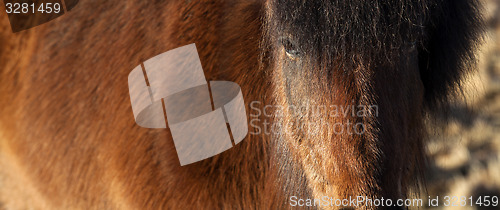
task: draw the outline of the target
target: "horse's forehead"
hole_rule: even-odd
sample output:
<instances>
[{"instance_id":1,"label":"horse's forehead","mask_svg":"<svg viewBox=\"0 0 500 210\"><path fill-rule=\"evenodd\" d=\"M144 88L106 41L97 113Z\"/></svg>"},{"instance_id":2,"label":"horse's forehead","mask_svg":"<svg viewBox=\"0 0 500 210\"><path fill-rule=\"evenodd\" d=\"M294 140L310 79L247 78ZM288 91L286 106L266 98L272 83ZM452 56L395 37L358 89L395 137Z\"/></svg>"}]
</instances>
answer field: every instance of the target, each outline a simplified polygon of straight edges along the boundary
<instances>
[{"instance_id":1,"label":"horse's forehead","mask_svg":"<svg viewBox=\"0 0 500 210\"><path fill-rule=\"evenodd\" d=\"M286 37L292 40L304 52L321 62L340 58L340 62L346 65L357 65L351 62L353 57L359 57L358 61L365 63L382 62L389 62L396 55L401 54L405 47L425 39L423 27L426 23L427 11L431 6L427 1L421 0L408 1L396 0L356 0L348 1L340 0L318 1L302 1L270 0L268 8L268 15L267 30L276 37Z\"/></svg>"}]
</instances>

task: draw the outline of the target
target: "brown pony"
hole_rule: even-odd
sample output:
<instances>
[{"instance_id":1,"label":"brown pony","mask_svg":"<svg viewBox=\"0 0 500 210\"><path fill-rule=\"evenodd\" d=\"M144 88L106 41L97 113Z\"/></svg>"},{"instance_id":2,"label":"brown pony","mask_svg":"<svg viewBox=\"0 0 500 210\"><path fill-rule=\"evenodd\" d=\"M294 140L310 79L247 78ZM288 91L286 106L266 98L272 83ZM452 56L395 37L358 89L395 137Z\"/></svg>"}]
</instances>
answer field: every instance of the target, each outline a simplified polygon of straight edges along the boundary
<instances>
[{"instance_id":1,"label":"brown pony","mask_svg":"<svg viewBox=\"0 0 500 210\"><path fill-rule=\"evenodd\" d=\"M423 140L423 119L426 111L431 111L446 101L471 63L480 24L475 0L457 0L323 1L252 0L248 1L121 1L82 1L67 14L37 27L17 33L10 32L7 15L1 15L0 23L0 208L13 209L252 209L289 208L291 196L307 199L345 199L351 196L363 196L367 198L405 198L424 167ZM135 124L128 95L127 76L131 70L142 62L161 53L191 43L196 43L207 79L233 81L241 85L246 104L254 101L283 108L279 114L258 117L281 126L271 135L250 135L235 147L212 158L181 167L168 129L146 129ZM337 130L332 125L348 128L354 124L363 131L355 133ZM323 208L354 207L365 209L388 208L384 207L343 205ZM348 113L337 116L319 110L332 111L332 107ZM306 107L306 112L296 112L294 107ZM250 133L259 133L250 123Z\"/></svg>"}]
</instances>

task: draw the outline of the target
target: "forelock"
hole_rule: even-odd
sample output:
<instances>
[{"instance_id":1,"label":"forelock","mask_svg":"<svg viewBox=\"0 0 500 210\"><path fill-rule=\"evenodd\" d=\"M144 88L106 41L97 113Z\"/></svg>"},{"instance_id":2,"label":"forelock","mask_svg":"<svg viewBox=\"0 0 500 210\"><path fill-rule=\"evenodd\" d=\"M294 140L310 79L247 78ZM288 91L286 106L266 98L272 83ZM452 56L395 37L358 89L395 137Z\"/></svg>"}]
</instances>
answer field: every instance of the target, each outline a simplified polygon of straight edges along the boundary
<instances>
[{"instance_id":1,"label":"forelock","mask_svg":"<svg viewBox=\"0 0 500 210\"><path fill-rule=\"evenodd\" d=\"M339 61L345 66L349 65L368 64L376 62L390 62L391 53L397 53L400 48L406 44L418 44L422 40L425 29L424 24L427 18L427 9L433 6L422 0L415 0L411 1L405 0L353 0L347 1L343 0L323 1L299 0L292 1L288 0L272 0L269 5L270 14L267 24L268 35L276 36L289 36L295 40L298 47L312 58L321 61Z\"/></svg>"}]
</instances>

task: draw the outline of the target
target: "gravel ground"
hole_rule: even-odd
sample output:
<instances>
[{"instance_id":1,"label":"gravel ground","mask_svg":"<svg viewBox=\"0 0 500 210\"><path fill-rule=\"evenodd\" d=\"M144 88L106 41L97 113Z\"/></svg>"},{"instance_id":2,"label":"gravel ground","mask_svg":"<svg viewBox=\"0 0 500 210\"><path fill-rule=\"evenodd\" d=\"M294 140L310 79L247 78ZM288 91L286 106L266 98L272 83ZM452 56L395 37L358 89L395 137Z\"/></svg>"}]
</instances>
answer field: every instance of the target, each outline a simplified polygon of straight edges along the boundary
<instances>
[{"instance_id":1,"label":"gravel ground","mask_svg":"<svg viewBox=\"0 0 500 210\"><path fill-rule=\"evenodd\" d=\"M457 206L444 206L444 196L473 196L474 203L480 196L497 196L500 200L500 0L483 0L485 8L484 15L488 25L485 42L478 53L479 59L478 72L469 76L464 89L464 97L454 103L450 109L450 117L447 123L440 123L438 119L429 123L430 139L427 145L427 151L430 157L428 162L430 168L427 174L427 192L420 197L426 202L429 196L433 197L440 196L440 207L426 207L430 209L500 209L500 203L498 207L470 206L470 200L467 200L467 206L463 207L456 201Z\"/></svg>"}]
</instances>

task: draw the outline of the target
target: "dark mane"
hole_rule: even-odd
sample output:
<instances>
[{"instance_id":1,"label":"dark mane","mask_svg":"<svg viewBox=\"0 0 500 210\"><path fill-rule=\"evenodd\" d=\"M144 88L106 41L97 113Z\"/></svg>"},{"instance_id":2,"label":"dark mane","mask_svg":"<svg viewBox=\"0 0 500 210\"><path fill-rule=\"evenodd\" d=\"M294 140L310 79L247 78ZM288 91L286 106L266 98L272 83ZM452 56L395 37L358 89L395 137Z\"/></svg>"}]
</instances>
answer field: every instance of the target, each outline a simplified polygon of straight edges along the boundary
<instances>
[{"instance_id":1,"label":"dark mane","mask_svg":"<svg viewBox=\"0 0 500 210\"><path fill-rule=\"evenodd\" d=\"M331 135L327 129L314 136L304 137L305 134L281 135L276 142L280 177L284 177L280 182L289 193L318 196L334 192L325 188L331 185L339 197L360 193L370 196L406 196L412 186L421 186L425 162L423 115L425 111L441 110L460 87L461 80L475 62L475 52L482 30L482 23L479 11L479 2L475 0L440 0L436 1L420 0L352 0L304 1L272 0L267 3L267 16L265 21L263 42L270 47L271 59L275 61L274 82L276 86L274 96L282 105L297 105L311 101L321 104L346 104L367 105L376 104L383 107L380 116L352 117L352 121L364 123L369 128L365 136ZM315 154L336 157L326 161L316 160L295 164L289 160L313 154L318 150L326 148L327 152ZM324 116L315 118L300 117L303 122L337 122L341 120ZM400 188L391 186L397 178L402 178ZM357 174L364 174L356 186L352 180L356 180ZM280 120L284 123L297 116L290 115ZM322 170L330 163L330 172ZM308 190L294 193L296 188ZM335 166L344 170L334 172ZM352 183L342 185L347 179ZM342 180L335 184L330 184L335 180ZM403 178L399 177L395 173L401 173ZM308 151L301 154L298 150ZM398 156L398 160L391 159Z\"/></svg>"},{"instance_id":2,"label":"dark mane","mask_svg":"<svg viewBox=\"0 0 500 210\"><path fill-rule=\"evenodd\" d=\"M267 29L277 31L283 36L293 36L294 44L298 49L323 65L329 66L334 62L341 65L342 71L349 71L361 65L365 66L391 63L393 58L403 46L414 45L418 48L419 54L421 77L425 87L425 97L431 108L439 102L445 102L447 97L457 85L461 77L470 67L474 60L474 52L482 28L477 1L465 0L441 0L437 1L419 0L406 1L402 0L381 0L367 1L363 0L341 1L297 1L277 0L271 2L269 6L274 15L267 24ZM317 72L318 78L330 72ZM274 34L272 41L279 41L279 37Z\"/></svg>"},{"instance_id":3,"label":"dark mane","mask_svg":"<svg viewBox=\"0 0 500 210\"><path fill-rule=\"evenodd\" d=\"M438 2L440 3L433 6L431 12L431 17L426 24L426 35L419 49L419 58L420 74L425 87L425 97L428 104L427 108L434 111L442 108L448 102L449 96L455 96L457 91L460 87L460 82L464 75L471 71L476 63L476 58L475 53L479 44L481 43L481 35L484 29L484 25L480 12L481 6L478 1L472 0L442 0Z\"/></svg>"}]
</instances>

